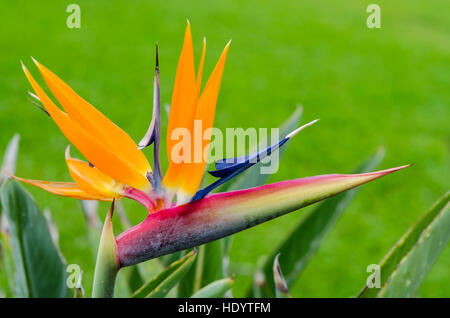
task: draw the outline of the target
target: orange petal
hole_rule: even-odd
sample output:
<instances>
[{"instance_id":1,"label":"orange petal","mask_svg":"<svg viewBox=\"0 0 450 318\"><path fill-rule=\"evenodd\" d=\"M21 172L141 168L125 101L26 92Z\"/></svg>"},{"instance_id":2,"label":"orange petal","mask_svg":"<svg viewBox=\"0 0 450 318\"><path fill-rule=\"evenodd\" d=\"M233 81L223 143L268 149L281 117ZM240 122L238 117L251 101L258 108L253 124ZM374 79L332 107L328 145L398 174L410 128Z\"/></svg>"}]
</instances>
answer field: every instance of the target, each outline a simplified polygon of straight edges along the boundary
<instances>
[{"instance_id":1,"label":"orange petal","mask_svg":"<svg viewBox=\"0 0 450 318\"><path fill-rule=\"evenodd\" d=\"M76 183L68 182L52 182L37 180L24 179L19 177L13 176L13 178L20 181L42 189L53 194L68 197L84 200L93 200L110 201L114 198L102 197L98 197L87 193L81 189Z\"/></svg>"},{"instance_id":2,"label":"orange petal","mask_svg":"<svg viewBox=\"0 0 450 318\"><path fill-rule=\"evenodd\" d=\"M167 133L167 141L166 141L169 166L162 183L169 188L178 188L178 180L183 163L177 163L172 160L172 150L177 143L171 136L174 131L179 128L184 128L191 131L193 126L193 121L195 114L197 84L196 84L194 60L190 23L188 22L185 33L183 46L177 69L173 93L171 102Z\"/></svg>"},{"instance_id":3,"label":"orange petal","mask_svg":"<svg viewBox=\"0 0 450 318\"><path fill-rule=\"evenodd\" d=\"M199 66L199 70L198 70L196 83L197 89L196 93L197 95L197 99L200 94L201 84L203 70L204 62L206 47L206 38L204 38L203 41L203 46L201 58Z\"/></svg>"},{"instance_id":4,"label":"orange petal","mask_svg":"<svg viewBox=\"0 0 450 318\"><path fill-rule=\"evenodd\" d=\"M63 112L54 104L37 83L26 68L22 65L25 73L35 92L50 115L62 132L83 155L100 170L114 179L118 181L138 189L148 189L150 185L145 175L138 171L132 166L104 145L90 135L78 124L70 118L67 114Z\"/></svg>"},{"instance_id":5,"label":"orange petal","mask_svg":"<svg viewBox=\"0 0 450 318\"><path fill-rule=\"evenodd\" d=\"M152 170L142 151L138 150L137 146L127 133L117 126L99 111L73 91L71 87L64 82L57 76L40 63L33 59L33 60L53 94L70 117L77 123L88 133L102 143L125 161L128 162L143 174Z\"/></svg>"},{"instance_id":6,"label":"orange petal","mask_svg":"<svg viewBox=\"0 0 450 318\"><path fill-rule=\"evenodd\" d=\"M205 137L204 134L206 130L212 128L214 120L216 104L217 100L222 76L227 54L229 48L230 42L229 42L224 49L199 99L196 110L195 120L200 120L202 129L201 136L204 137L202 153L200 154L201 158L201 162L199 163L194 162L186 164L184 168L180 187L181 189L179 194L183 197L192 197L195 193L200 185L206 166L206 161L202 154L209 148L210 136ZM195 143L191 143L191 153L194 157L194 152L199 150L194 149Z\"/></svg>"},{"instance_id":7,"label":"orange petal","mask_svg":"<svg viewBox=\"0 0 450 318\"><path fill-rule=\"evenodd\" d=\"M70 157L70 145L66 149L66 161L70 174L78 186L85 192L97 197L101 197L116 198L122 196L123 194L124 185L118 182L106 175L96 168L83 161Z\"/></svg>"}]
</instances>

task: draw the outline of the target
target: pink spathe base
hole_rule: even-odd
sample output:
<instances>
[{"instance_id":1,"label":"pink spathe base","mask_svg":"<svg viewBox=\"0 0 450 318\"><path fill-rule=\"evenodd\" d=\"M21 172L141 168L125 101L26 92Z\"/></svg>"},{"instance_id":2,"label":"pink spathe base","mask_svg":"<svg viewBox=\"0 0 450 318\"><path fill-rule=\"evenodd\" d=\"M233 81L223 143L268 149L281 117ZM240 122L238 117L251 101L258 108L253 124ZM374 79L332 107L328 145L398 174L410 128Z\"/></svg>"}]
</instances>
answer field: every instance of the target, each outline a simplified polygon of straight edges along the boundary
<instances>
[{"instance_id":1,"label":"pink spathe base","mask_svg":"<svg viewBox=\"0 0 450 318\"><path fill-rule=\"evenodd\" d=\"M145 193L137 189L129 187L130 188L125 189L125 197L132 199L142 204L147 210L150 213L156 210L155 199L151 197Z\"/></svg>"},{"instance_id":2,"label":"pink spathe base","mask_svg":"<svg viewBox=\"0 0 450 318\"><path fill-rule=\"evenodd\" d=\"M117 238L118 259L122 267L139 263L160 256L200 245L235 233L337 194L406 167L402 166L396 168L364 174L344 175L325 175L280 182L244 190L209 195L203 199L186 204L170 208L151 214L141 223L120 234Z\"/></svg>"}]
</instances>

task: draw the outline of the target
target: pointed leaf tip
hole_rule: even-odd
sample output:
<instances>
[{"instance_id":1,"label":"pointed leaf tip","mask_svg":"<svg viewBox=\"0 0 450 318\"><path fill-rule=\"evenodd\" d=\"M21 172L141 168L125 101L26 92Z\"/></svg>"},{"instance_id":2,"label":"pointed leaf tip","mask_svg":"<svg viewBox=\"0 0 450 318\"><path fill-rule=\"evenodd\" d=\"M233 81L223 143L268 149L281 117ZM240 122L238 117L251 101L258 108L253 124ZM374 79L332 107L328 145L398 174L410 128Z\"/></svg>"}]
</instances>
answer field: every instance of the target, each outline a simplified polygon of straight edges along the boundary
<instances>
[{"instance_id":1,"label":"pointed leaf tip","mask_svg":"<svg viewBox=\"0 0 450 318\"><path fill-rule=\"evenodd\" d=\"M15 173L16 167L20 137L20 136L17 132L8 143L5 151L1 168L0 175L0 185L3 179L11 178L14 173Z\"/></svg>"}]
</instances>

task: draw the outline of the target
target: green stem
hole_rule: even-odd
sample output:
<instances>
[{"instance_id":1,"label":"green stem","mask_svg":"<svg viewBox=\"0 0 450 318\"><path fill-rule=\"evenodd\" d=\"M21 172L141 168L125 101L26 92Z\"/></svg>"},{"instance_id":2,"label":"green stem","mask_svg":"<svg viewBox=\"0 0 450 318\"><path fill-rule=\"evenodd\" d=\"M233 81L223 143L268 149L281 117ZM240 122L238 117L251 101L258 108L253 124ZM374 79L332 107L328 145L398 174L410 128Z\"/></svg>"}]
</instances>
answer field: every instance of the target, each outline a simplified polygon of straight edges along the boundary
<instances>
[{"instance_id":1,"label":"green stem","mask_svg":"<svg viewBox=\"0 0 450 318\"><path fill-rule=\"evenodd\" d=\"M92 296L94 298L112 298L114 295L114 289L116 276L119 269L116 253L117 249L113 230L113 226L111 221L114 209L114 201L106 216L100 240L97 257L94 276Z\"/></svg>"}]
</instances>

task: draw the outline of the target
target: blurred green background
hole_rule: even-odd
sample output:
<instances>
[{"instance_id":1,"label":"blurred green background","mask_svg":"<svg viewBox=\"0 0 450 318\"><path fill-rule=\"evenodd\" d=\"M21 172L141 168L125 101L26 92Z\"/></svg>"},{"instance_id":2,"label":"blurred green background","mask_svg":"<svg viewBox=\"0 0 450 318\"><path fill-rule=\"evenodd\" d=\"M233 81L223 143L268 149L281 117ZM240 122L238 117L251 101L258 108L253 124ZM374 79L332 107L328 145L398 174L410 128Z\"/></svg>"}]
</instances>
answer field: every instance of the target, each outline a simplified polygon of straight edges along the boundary
<instances>
[{"instance_id":1,"label":"blurred green background","mask_svg":"<svg viewBox=\"0 0 450 318\"><path fill-rule=\"evenodd\" d=\"M446 0L412 1L377 1L381 8L382 29L368 29L366 8L370 1L195 1L75 1L81 8L81 29L68 29L66 7L74 1L2 1L0 13L0 155L15 132L21 135L17 175L35 179L69 181L70 177L64 162L64 149L68 143L55 124L28 102L26 93L30 88L20 67L20 59L37 75L29 56L33 56L60 76L78 92L138 141L145 132L151 117L152 89L155 41L160 47L161 91L163 103L169 102L187 18L191 21L197 59L199 58L203 35L207 38L205 73L209 74L225 44L232 38L217 108L215 126L224 129L228 127L276 127L288 117L300 102L304 107L303 122L317 118L322 119L316 126L305 130L290 146L271 182L320 174L349 172L382 144L387 151L381 169L413 162L413 167L364 186L291 291L295 297L355 297L367 279L366 267L379 260L423 212L449 188L450 170L450 75L450 19L450 2ZM84 272L86 282L91 282L94 264L85 234L84 221L78 201L72 199L55 197L41 190L27 187L42 208L49 207L60 230L60 246L69 263L79 264ZM234 295L242 297L244 288L251 280L242 273L256 263L260 256L267 255L307 210L301 210L238 234L233 243L231 261L240 268ZM447 247L421 288L419 297L450 297L450 248ZM136 224L145 217L145 209L133 203L125 202L130 216ZM167 117L163 117L165 131Z\"/></svg>"}]
</instances>

